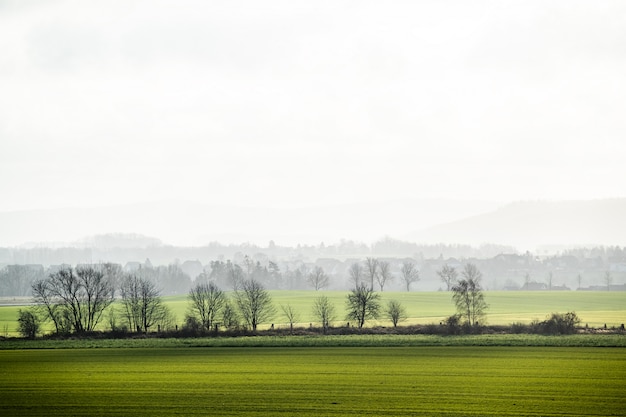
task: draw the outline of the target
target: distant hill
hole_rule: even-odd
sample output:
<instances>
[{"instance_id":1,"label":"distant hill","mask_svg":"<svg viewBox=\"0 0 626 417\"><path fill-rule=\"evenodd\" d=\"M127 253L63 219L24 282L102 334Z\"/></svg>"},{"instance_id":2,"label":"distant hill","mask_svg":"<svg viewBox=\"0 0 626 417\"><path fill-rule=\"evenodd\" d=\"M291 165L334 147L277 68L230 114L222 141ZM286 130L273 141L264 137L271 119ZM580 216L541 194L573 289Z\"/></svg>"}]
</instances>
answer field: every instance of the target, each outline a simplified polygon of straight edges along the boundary
<instances>
[{"instance_id":1,"label":"distant hill","mask_svg":"<svg viewBox=\"0 0 626 417\"><path fill-rule=\"evenodd\" d=\"M279 245L333 243L345 239L371 243L385 236L419 243L434 244L438 243L480 245L486 243L512 246L520 250L534 251L545 245L613 245L626 246L626 198L620 199L551 202L547 201L518 202L505 205L486 201L415 200L286 209L218 206L169 201L107 207L0 212L0 246L55 247L70 245L80 247L153 247L163 244L205 246L208 242L268 244L271 239Z\"/></svg>"},{"instance_id":2,"label":"distant hill","mask_svg":"<svg viewBox=\"0 0 626 417\"><path fill-rule=\"evenodd\" d=\"M76 245L82 247L103 249L118 248L140 248L157 247L162 246L162 242L159 239L143 235L128 233L110 233L108 234L89 236L75 242Z\"/></svg>"},{"instance_id":3,"label":"distant hill","mask_svg":"<svg viewBox=\"0 0 626 417\"><path fill-rule=\"evenodd\" d=\"M397 237L409 230L423 228L497 208L498 203L479 201L427 200L403 200L398 201L284 209L277 208L234 207L173 201L163 201L105 207L39 210L0 212L0 246L62 246L70 243L74 246L84 246L90 243L99 246L113 246L124 247L131 243L122 241L131 239L133 245L137 244L137 235L154 236L162 240L163 244L184 245L202 245L216 241L223 243L238 243L247 242L267 245L270 240L286 245L331 243L346 239L367 242L372 242L387 235ZM87 241L84 236L105 235L92 242ZM154 246L160 243L148 240L139 246Z\"/></svg>"},{"instance_id":4,"label":"distant hill","mask_svg":"<svg viewBox=\"0 0 626 417\"><path fill-rule=\"evenodd\" d=\"M531 201L511 203L494 211L410 233L402 238L419 242L435 242L471 244L494 243L516 246L519 250L534 250L542 246L559 245L569 246L580 245L626 245L626 198L616 199L553 202L547 201Z\"/></svg>"}]
</instances>

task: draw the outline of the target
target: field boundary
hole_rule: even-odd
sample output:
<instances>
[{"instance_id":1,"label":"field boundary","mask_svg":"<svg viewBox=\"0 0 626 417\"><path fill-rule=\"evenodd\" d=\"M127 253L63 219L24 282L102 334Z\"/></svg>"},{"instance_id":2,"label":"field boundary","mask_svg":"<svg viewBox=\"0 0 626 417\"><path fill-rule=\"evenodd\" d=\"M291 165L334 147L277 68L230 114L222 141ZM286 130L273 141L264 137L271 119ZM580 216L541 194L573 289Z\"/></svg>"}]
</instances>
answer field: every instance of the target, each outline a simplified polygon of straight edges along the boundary
<instances>
[{"instance_id":1,"label":"field boundary","mask_svg":"<svg viewBox=\"0 0 626 417\"><path fill-rule=\"evenodd\" d=\"M459 335L453 336L384 334L281 336L257 335L232 337L167 338L148 336L119 339L87 338L45 339L31 340L12 338L0 340L0 350L33 349L116 348L172 348L195 347L202 348L225 347L257 347L261 348L284 347L393 347L430 346L434 347L455 346L566 347L626 347L626 334L580 334L551 336L545 335L505 334Z\"/></svg>"}]
</instances>

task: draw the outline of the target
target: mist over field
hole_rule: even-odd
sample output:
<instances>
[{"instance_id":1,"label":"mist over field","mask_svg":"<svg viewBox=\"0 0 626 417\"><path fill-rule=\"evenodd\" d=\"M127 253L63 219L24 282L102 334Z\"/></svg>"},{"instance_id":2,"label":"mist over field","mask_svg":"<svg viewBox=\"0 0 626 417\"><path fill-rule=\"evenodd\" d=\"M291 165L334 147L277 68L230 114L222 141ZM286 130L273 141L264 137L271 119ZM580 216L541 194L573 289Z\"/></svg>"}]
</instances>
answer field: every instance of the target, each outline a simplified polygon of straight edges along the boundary
<instances>
[{"instance_id":1,"label":"mist over field","mask_svg":"<svg viewBox=\"0 0 626 417\"><path fill-rule=\"evenodd\" d=\"M552 250L582 246L620 246L625 243L626 227L626 199L580 201L536 201L518 202L502 206L492 202L443 200L416 200L287 209L215 206L168 200L150 203L107 207L20 211L0 213L0 247L86 246L90 236L120 233L153 236L165 244L181 246L203 246L213 242L266 246L271 241L284 246L336 244L345 239L368 245L386 237L422 244L463 244L477 247L484 244L500 244L509 246L520 252Z\"/></svg>"},{"instance_id":2,"label":"mist over field","mask_svg":"<svg viewBox=\"0 0 626 417\"><path fill-rule=\"evenodd\" d=\"M623 273L622 246L626 245L625 140L626 88L625 3L617 1L502 2L498 1L424 3L247 1L222 3L186 0L173 5L158 1L8 1L0 4L0 266L30 264L49 265L105 262L164 265L197 261L204 267L219 259L285 262L282 271L328 258L362 260L368 256L438 260L494 259L498 255L526 256L542 264L540 282L551 270L572 288L581 271L590 271L587 285L602 284L602 273ZM524 273L533 270L527 259L522 267L509 267L493 286L522 285ZM572 255L578 261L546 266L547 257ZM135 236L103 248L102 236Z\"/></svg>"}]
</instances>

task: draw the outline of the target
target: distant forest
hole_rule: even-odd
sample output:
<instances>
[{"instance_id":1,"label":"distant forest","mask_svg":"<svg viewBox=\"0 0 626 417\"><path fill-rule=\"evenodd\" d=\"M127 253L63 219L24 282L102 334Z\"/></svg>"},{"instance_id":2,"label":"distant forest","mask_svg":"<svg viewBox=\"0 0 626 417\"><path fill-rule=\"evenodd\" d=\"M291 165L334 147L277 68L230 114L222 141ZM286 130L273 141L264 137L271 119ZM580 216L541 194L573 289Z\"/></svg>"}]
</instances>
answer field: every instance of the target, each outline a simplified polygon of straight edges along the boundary
<instances>
[{"instance_id":1,"label":"distant forest","mask_svg":"<svg viewBox=\"0 0 626 417\"><path fill-rule=\"evenodd\" d=\"M375 259L387 265L389 277L384 287L384 291L435 291L448 289L438 273L446 265L460 271L465 263L470 262L476 265L483 275L482 285L489 290L626 290L626 247L613 246L566 249L548 256L528 252L518 253L514 248L500 245L483 245L479 247L464 245L424 245L385 238L371 245L344 240L335 245L299 245L295 247L279 246L271 242L265 247L250 244L224 245L215 242L201 247L177 247L163 244L156 239L132 235L102 235L81 242L82 247L0 248L0 297L30 296L32 283L65 265L108 264L109 270L122 274L140 274L156 282L164 295L187 293L194 281L199 279L215 282L225 290L230 290L227 271L235 269L260 282L268 289L317 289L344 290L352 287L351 271L356 264L365 268L366 258ZM408 262L415 265L418 280L407 285L402 276L402 266Z\"/></svg>"}]
</instances>

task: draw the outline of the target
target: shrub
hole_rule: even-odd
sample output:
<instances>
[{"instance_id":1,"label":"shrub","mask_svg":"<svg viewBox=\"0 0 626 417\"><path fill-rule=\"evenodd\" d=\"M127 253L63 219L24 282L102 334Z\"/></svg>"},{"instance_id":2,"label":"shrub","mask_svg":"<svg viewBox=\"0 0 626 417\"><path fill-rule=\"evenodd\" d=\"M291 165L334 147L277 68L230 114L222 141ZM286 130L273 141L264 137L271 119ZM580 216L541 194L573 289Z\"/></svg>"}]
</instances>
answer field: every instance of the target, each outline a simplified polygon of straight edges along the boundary
<instances>
[{"instance_id":1,"label":"shrub","mask_svg":"<svg viewBox=\"0 0 626 417\"><path fill-rule=\"evenodd\" d=\"M514 334L517 334L526 333L530 330L529 326L528 326L523 323L519 322L515 322L511 324L510 328L510 332Z\"/></svg>"},{"instance_id":2,"label":"shrub","mask_svg":"<svg viewBox=\"0 0 626 417\"><path fill-rule=\"evenodd\" d=\"M575 312L568 312L566 313L554 313L546 320L540 323L538 327L539 332L543 334L571 334L576 332L576 327L582 320L577 316Z\"/></svg>"},{"instance_id":3,"label":"shrub","mask_svg":"<svg viewBox=\"0 0 626 417\"><path fill-rule=\"evenodd\" d=\"M197 334L201 332L202 328L202 325L195 315L186 315L182 330L187 333Z\"/></svg>"},{"instance_id":4,"label":"shrub","mask_svg":"<svg viewBox=\"0 0 626 417\"><path fill-rule=\"evenodd\" d=\"M226 302L222 310L222 325L229 331L236 331L240 329L240 319L238 314L234 307L228 302Z\"/></svg>"},{"instance_id":5,"label":"shrub","mask_svg":"<svg viewBox=\"0 0 626 417\"><path fill-rule=\"evenodd\" d=\"M461 321L463 317L459 314L455 314L450 316L444 320L444 326L447 334L452 335L456 335L461 334L463 327Z\"/></svg>"},{"instance_id":6,"label":"shrub","mask_svg":"<svg viewBox=\"0 0 626 417\"><path fill-rule=\"evenodd\" d=\"M424 325L421 331L415 333L430 334L441 334L442 332L442 325L440 324L431 323Z\"/></svg>"},{"instance_id":7,"label":"shrub","mask_svg":"<svg viewBox=\"0 0 626 417\"><path fill-rule=\"evenodd\" d=\"M21 335L26 338L34 339L39 331L40 323L39 319L32 311L19 309L18 314L18 328Z\"/></svg>"}]
</instances>

